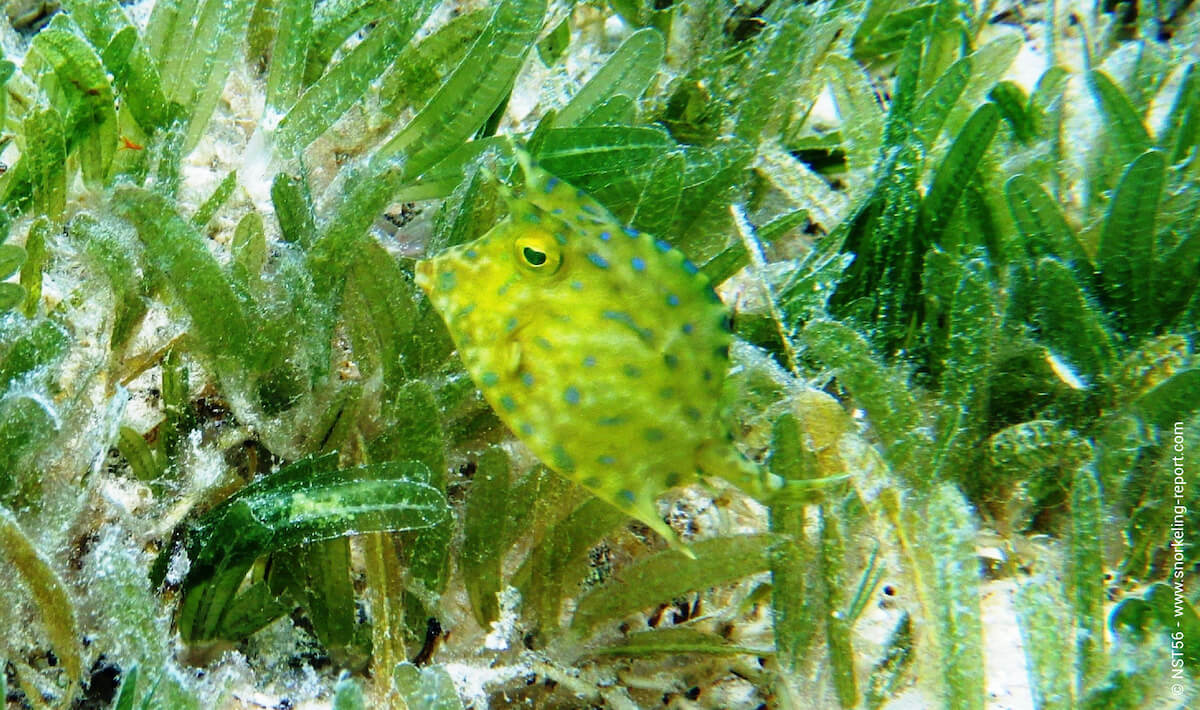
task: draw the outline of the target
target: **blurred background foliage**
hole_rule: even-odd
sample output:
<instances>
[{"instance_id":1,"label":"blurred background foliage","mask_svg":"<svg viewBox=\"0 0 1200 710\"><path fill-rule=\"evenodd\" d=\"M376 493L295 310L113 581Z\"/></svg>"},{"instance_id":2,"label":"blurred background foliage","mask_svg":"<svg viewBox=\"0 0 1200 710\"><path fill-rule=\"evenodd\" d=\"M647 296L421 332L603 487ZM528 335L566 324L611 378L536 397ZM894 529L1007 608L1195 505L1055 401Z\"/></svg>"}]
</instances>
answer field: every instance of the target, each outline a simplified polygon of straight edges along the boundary
<instances>
[{"instance_id":1,"label":"blurred background foliage","mask_svg":"<svg viewBox=\"0 0 1200 710\"><path fill-rule=\"evenodd\" d=\"M235 707L253 694L358 707L452 708L525 701L550 706L883 707L899 696L924 707L983 708L987 697L1027 686L1035 708L1187 706L1200 670L1195 547L1171 548L1173 529L1200 530L1194 453L1200 450L1200 66L1200 14L1193 3L737 2L733 0L469 1L302 0L69 0L7 4L0 107L0 554L11 581L0 588L0 689L16 707ZM733 309L739 339L728 383L729 416L743 451L788 481L815 481L805 497L755 503L730 490L667 495L665 513L697 554L692 561L531 459L492 416L456 357L440 320L412 285L412 259L477 237L503 216L496 181L512 171L514 141L635 227L663 237L701 264ZM1168 631L1186 629L1180 694L1168 695ZM1016 648L994 645L997 623L1020 630ZM1178 451L1189 452L1179 500L1172 485Z\"/></svg>"}]
</instances>

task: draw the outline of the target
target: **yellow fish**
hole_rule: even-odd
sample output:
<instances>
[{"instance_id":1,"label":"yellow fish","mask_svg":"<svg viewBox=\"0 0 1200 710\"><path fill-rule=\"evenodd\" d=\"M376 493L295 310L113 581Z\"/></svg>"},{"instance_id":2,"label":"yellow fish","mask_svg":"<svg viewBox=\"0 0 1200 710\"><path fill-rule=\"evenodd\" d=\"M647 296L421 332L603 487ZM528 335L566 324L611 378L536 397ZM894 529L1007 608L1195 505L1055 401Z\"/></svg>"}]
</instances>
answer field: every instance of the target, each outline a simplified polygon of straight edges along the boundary
<instances>
[{"instance_id":1,"label":"yellow fish","mask_svg":"<svg viewBox=\"0 0 1200 710\"><path fill-rule=\"evenodd\" d=\"M678 548L678 539L656 510L655 499L669 489L696 481L699 475L718 475L758 492L752 466L736 452L718 414L732 336L728 311L699 270L670 244L624 226L596 200L533 164L526 153L517 151L525 182L519 195L504 187L509 215L476 240L417 263L416 280L446 322L464 364L499 418L548 466L649 526Z\"/></svg>"}]
</instances>

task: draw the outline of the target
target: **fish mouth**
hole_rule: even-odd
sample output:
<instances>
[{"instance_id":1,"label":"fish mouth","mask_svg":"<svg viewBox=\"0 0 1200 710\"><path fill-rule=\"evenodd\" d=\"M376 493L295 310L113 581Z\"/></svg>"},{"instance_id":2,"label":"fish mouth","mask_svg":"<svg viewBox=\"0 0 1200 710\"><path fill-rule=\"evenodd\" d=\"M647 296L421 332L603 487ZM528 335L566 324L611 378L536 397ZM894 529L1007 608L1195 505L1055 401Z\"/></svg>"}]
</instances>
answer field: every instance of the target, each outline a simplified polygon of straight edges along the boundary
<instances>
[{"instance_id":1,"label":"fish mouth","mask_svg":"<svg viewBox=\"0 0 1200 710\"><path fill-rule=\"evenodd\" d=\"M429 259L416 261L414 272L414 280L417 286L421 288L426 294L432 294L434 283L433 279L435 268L433 260Z\"/></svg>"}]
</instances>

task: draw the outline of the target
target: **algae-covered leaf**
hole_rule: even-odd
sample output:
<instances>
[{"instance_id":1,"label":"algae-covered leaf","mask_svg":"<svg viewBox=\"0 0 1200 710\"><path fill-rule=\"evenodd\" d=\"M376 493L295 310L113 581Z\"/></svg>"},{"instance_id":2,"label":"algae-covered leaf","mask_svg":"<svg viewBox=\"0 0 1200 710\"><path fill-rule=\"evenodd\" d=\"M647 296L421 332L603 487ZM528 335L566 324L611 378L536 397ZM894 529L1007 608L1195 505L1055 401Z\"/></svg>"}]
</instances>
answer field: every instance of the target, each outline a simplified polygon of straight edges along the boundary
<instances>
[{"instance_id":1,"label":"algae-covered leaf","mask_svg":"<svg viewBox=\"0 0 1200 710\"><path fill-rule=\"evenodd\" d=\"M628 521L628 515L600 498L590 497L562 519L547 529L541 540L513 577L511 583L520 590L528 609L546 630L557 628L563 598L589 570L588 553L602 538ZM522 500L521 494L530 492L514 490L513 500Z\"/></svg>"},{"instance_id":2,"label":"algae-covered leaf","mask_svg":"<svg viewBox=\"0 0 1200 710\"><path fill-rule=\"evenodd\" d=\"M478 129L506 96L529 48L533 45L541 26L546 6L545 0L501 0L487 25L459 65L429 102L405 128L377 151L373 159L377 162L404 155L403 175L408 179L416 178L448 155ZM487 72L479 72L479 67L489 67Z\"/></svg>"},{"instance_id":3,"label":"algae-covered leaf","mask_svg":"<svg viewBox=\"0 0 1200 710\"><path fill-rule=\"evenodd\" d=\"M653 81L666 49L662 36L656 29L644 28L628 36L609 59L558 113L556 123L564 127L580 123L582 119L607 100L618 95L637 101Z\"/></svg>"},{"instance_id":4,"label":"algae-covered leaf","mask_svg":"<svg viewBox=\"0 0 1200 710\"><path fill-rule=\"evenodd\" d=\"M709 539L690 545L697 559L690 559L677 551L671 550L640 559L625 568L608 584L595 588L581 598L571 625L576 629L589 630L604 622L614 620L664 600L669 600L693 590L704 589L736 580L768 569L768 549L776 539L774 535L760 534Z\"/></svg>"},{"instance_id":5,"label":"algae-covered leaf","mask_svg":"<svg viewBox=\"0 0 1200 710\"><path fill-rule=\"evenodd\" d=\"M121 104L127 107L139 126L147 133L152 133L165 125L167 102L158 69L136 29L116 0L67 0L63 3L90 43L100 52L104 66L113 77L113 85L120 96Z\"/></svg>"},{"instance_id":6,"label":"algae-covered leaf","mask_svg":"<svg viewBox=\"0 0 1200 710\"><path fill-rule=\"evenodd\" d=\"M769 35L762 40L765 44L756 58L752 75L745 80L745 94L739 105L733 131L735 138L754 144L759 141L763 132L773 120L777 120L791 105L792 96L799 82L790 81L792 67L801 51L803 38L813 30L801 17L807 8L799 7L791 10L779 18Z\"/></svg>"},{"instance_id":7,"label":"algae-covered leaf","mask_svg":"<svg viewBox=\"0 0 1200 710\"><path fill-rule=\"evenodd\" d=\"M801 339L818 360L835 371L839 380L860 407L865 409L874 430L884 444L885 456L896 472L917 487L924 487L929 483L924 477L928 472L920 463L928 455L929 435L922 427L921 411L906 384L876 360L862 336L847 326L833 321L815 320L806 326Z\"/></svg>"},{"instance_id":8,"label":"algae-covered leaf","mask_svg":"<svg viewBox=\"0 0 1200 710\"><path fill-rule=\"evenodd\" d=\"M119 431L118 449L129 464L132 472L137 479L143 481L154 481L162 474L166 463L158 457L146 442L145 438L135 430L127 426L122 426Z\"/></svg>"},{"instance_id":9,"label":"algae-covered leaf","mask_svg":"<svg viewBox=\"0 0 1200 710\"><path fill-rule=\"evenodd\" d=\"M972 61L971 57L962 57L955 62L943 72L923 98L915 114L914 127L917 135L925 145L931 147L937 142L947 118L968 84L971 75Z\"/></svg>"},{"instance_id":10,"label":"algae-covered leaf","mask_svg":"<svg viewBox=\"0 0 1200 710\"><path fill-rule=\"evenodd\" d=\"M883 112L878 99L864 70L851 60L838 54L832 54L826 58L824 70L828 78L842 123L843 148L846 153L848 168L866 175L877 158L883 125Z\"/></svg>"},{"instance_id":11,"label":"algae-covered leaf","mask_svg":"<svg viewBox=\"0 0 1200 710\"><path fill-rule=\"evenodd\" d=\"M34 211L38 214L56 220L60 219L65 208L66 194L66 161L67 151L62 122L57 111L51 108L32 110L24 119L23 132L25 139L25 152L19 164L25 167L31 184Z\"/></svg>"},{"instance_id":12,"label":"algae-covered leaf","mask_svg":"<svg viewBox=\"0 0 1200 710\"><path fill-rule=\"evenodd\" d=\"M182 636L190 641L215 638L223 626L238 586L253 561L262 555L287 548L371 532L417 530L445 524L451 513L443 495L423 481L429 471L418 464L389 462L339 470L330 468L337 456L299 461L243 489L201 518L186 545L192 564L184 583L178 622Z\"/></svg>"},{"instance_id":13,"label":"algae-covered leaf","mask_svg":"<svg viewBox=\"0 0 1200 710\"><path fill-rule=\"evenodd\" d=\"M18 465L23 459L48 441L61 426L59 415L50 402L38 395L17 392L9 394L0 400L0 495L8 493L14 484L14 475L20 469Z\"/></svg>"},{"instance_id":14,"label":"algae-covered leaf","mask_svg":"<svg viewBox=\"0 0 1200 710\"><path fill-rule=\"evenodd\" d=\"M34 221L29 230L25 246L27 258L20 268L20 284L26 291L25 303L22 310L26 317L33 318L39 310L42 295L43 273L49 254L46 243L51 230L49 220L43 217Z\"/></svg>"},{"instance_id":15,"label":"algae-covered leaf","mask_svg":"<svg viewBox=\"0 0 1200 710\"><path fill-rule=\"evenodd\" d=\"M12 571L12 576L5 584L17 581L28 589L52 648L64 673L65 687L62 695L69 701L77 684L83 679L82 638L76 618L76 608L61 577L24 532L17 520L6 507L0 506L0 557L8 563L4 566ZM19 653L18 649L2 643L9 655Z\"/></svg>"},{"instance_id":16,"label":"algae-covered leaf","mask_svg":"<svg viewBox=\"0 0 1200 710\"><path fill-rule=\"evenodd\" d=\"M491 447L479 457L467 499L464 517L464 537L459 564L475 618L485 628L498 617L499 609L496 595L501 590L501 562L511 540L506 530L510 507L513 502L510 493L510 466L508 455L499 447Z\"/></svg>"},{"instance_id":17,"label":"algae-covered leaf","mask_svg":"<svg viewBox=\"0 0 1200 710\"><path fill-rule=\"evenodd\" d=\"M394 114L402 110L406 105L418 108L424 105L436 91L442 80L455 69L488 22L490 13L485 9L477 9L454 17L417 43L409 45L380 79L379 94L383 112Z\"/></svg>"},{"instance_id":18,"label":"algae-covered leaf","mask_svg":"<svg viewBox=\"0 0 1200 710\"><path fill-rule=\"evenodd\" d=\"M1080 663L1077 687L1082 687L1103 667L1104 639L1103 631L1105 594L1103 564L1102 534L1103 517L1099 484L1094 468L1089 464L1083 464L1076 469L1072 483L1070 506L1071 529L1068 549L1066 591L1073 611L1075 643Z\"/></svg>"},{"instance_id":19,"label":"algae-covered leaf","mask_svg":"<svg viewBox=\"0 0 1200 710\"><path fill-rule=\"evenodd\" d=\"M1001 81L989 92L988 97L998 108L1002 117L1008 125L1013 136L1018 142L1027 143L1031 141L1034 136L1036 128L1034 120L1029 108L1029 101L1023 89L1013 81Z\"/></svg>"},{"instance_id":20,"label":"algae-covered leaf","mask_svg":"<svg viewBox=\"0 0 1200 710\"><path fill-rule=\"evenodd\" d=\"M679 153L668 153L659 159L655 164L645 183L637 202L631 222L635 227L653 234L665 234L669 232L676 218L683 189L683 184L686 165L683 155Z\"/></svg>"},{"instance_id":21,"label":"algae-covered leaf","mask_svg":"<svg viewBox=\"0 0 1200 710\"><path fill-rule=\"evenodd\" d=\"M26 259L26 250L20 246L12 244L0 244L0 281L7 279L19 270Z\"/></svg>"},{"instance_id":22,"label":"algae-covered leaf","mask_svg":"<svg viewBox=\"0 0 1200 710\"><path fill-rule=\"evenodd\" d=\"M618 642L592 650L589 655L598 656L619 656L640 657L667 654L675 655L684 654L731 655L742 654L760 656L773 656L773 649L756 649L736 644L718 635L689 628L674 627L631 634Z\"/></svg>"},{"instance_id":23,"label":"algae-covered leaf","mask_svg":"<svg viewBox=\"0 0 1200 710\"><path fill-rule=\"evenodd\" d=\"M419 668L406 662L397 665L393 673L394 685L404 699L409 710L463 710L463 704L456 691L454 682L448 672L441 666Z\"/></svg>"},{"instance_id":24,"label":"algae-covered leaf","mask_svg":"<svg viewBox=\"0 0 1200 710\"><path fill-rule=\"evenodd\" d=\"M967 502L953 485L947 483L935 487L923 500L911 501L904 511L905 534L913 543L912 551L918 562L923 587L922 604L939 674L938 682L945 690L948 707L981 709L985 706L982 624L980 613L979 576L974 547L976 525Z\"/></svg>"},{"instance_id":25,"label":"algae-covered leaf","mask_svg":"<svg viewBox=\"0 0 1200 710\"><path fill-rule=\"evenodd\" d=\"M1068 616L1065 601L1055 583L1046 578L1036 578L1020 585L1014 598L1021 635L1027 650L1031 688L1036 707L1046 710L1068 710L1075 707L1074 646L1072 636L1063 633L1063 619Z\"/></svg>"}]
</instances>

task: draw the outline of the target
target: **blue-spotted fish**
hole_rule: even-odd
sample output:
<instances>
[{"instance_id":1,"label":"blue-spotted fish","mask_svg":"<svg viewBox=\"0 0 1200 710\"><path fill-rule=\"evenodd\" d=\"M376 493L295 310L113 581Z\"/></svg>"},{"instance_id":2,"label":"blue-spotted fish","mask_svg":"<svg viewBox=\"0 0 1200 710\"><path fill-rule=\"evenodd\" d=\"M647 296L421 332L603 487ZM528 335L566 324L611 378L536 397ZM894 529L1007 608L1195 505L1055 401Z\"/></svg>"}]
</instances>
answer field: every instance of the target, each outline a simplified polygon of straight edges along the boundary
<instances>
[{"instance_id":1,"label":"blue-spotted fish","mask_svg":"<svg viewBox=\"0 0 1200 710\"><path fill-rule=\"evenodd\" d=\"M533 164L526 153L517 152L525 183L519 194L502 187L509 215L480 238L418 263L415 279L444 319L466 367L499 417L545 464L644 523L678 547L677 537L656 511L655 499L669 489L696 481L699 475L721 476L755 494L759 486L752 466L737 454L719 417L719 404L731 340L729 314L707 280L683 254L664 242L625 226L593 198Z\"/></svg>"}]
</instances>

